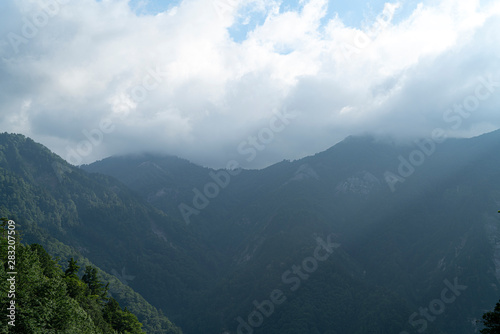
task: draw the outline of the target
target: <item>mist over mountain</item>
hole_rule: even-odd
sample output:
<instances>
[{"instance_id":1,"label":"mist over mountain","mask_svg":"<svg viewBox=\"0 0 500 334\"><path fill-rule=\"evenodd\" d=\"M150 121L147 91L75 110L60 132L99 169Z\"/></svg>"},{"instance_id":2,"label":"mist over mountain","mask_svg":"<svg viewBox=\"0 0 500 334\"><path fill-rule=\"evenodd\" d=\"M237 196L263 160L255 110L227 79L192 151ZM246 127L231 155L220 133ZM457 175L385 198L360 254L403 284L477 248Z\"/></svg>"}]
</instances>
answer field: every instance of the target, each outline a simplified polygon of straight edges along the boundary
<instances>
[{"instance_id":1,"label":"mist over mountain","mask_svg":"<svg viewBox=\"0 0 500 334\"><path fill-rule=\"evenodd\" d=\"M182 221L225 260L223 279L206 298L220 307L211 314L222 314L222 320L213 321L213 328L225 328L231 333L244 322L260 323L247 317L261 300L269 300L269 294L276 289L288 292L286 303L276 305L272 316L253 328L256 333L293 332L345 333L423 331L449 333L470 333L475 327L474 321L498 299L498 277L496 242L498 235L498 218L496 214L499 201L500 159L496 153L500 144L500 131L469 139L451 139L438 136L403 146L367 137L350 137L326 151L295 161L285 161L261 170L209 170L174 157L147 155L109 158L82 168L115 176L155 207ZM286 271L313 255L317 237L332 237L339 245L328 262L318 264L317 270L305 279L300 278L301 289L293 290ZM187 333L197 333L190 323L183 327ZM429 315L424 314L426 309L435 310ZM447 295L452 289L456 295Z\"/></svg>"},{"instance_id":2,"label":"mist over mountain","mask_svg":"<svg viewBox=\"0 0 500 334\"><path fill-rule=\"evenodd\" d=\"M497 240L500 236L498 210L500 199L500 158L497 154L500 144L500 130L491 133L470 139L424 139L407 146L366 137L351 137L323 152L295 161L286 160L261 170L230 169L212 170L173 156L146 154L108 158L80 168L73 167L44 147L21 135L1 134L2 215L16 220L23 232L23 242L41 244L54 256L79 258L97 265L111 283L111 294L137 314L147 333L175 333L171 320L185 333L414 333L469 333L481 327L475 322L500 298ZM170 319L155 317L159 309Z\"/></svg>"},{"instance_id":3,"label":"mist over mountain","mask_svg":"<svg viewBox=\"0 0 500 334\"><path fill-rule=\"evenodd\" d=\"M127 250L130 244L135 244L135 249L141 249L141 253L150 254L165 252L167 247L158 247L158 238L150 228L144 231L141 222L169 226L169 219L146 204L119 182L103 175L91 176L81 170L70 165L43 146L21 135L2 133L0 137L0 215L16 222L18 241L27 244L37 243L43 246L52 257L59 257L58 264L66 269L69 258L77 259L81 267L80 272L75 273L81 278L86 264L99 267L99 278L109 284L109 292L119 303L137 315L145 330L150 333L163 333L176 334L182 332L166 317L130 287L130 282L140 277L139 270L134 270L133 275L128 271L132 263L143 266L147 265L147 261L137 264L138 257L136 252L132 253ZM17 318L32 320L32 315L37 309L26 308L18 310ZM20 295L26 287L24 279L21 275L17 293ZM37 330L49 329L42 322L28 327ZM21 333L32 330L19 326L8 330ZM50 305L55 305L59 300L50 300L51 295L47 295ZM6 317L2 317L2 327L7 328ZM51 318L51 314L40 314L42 319ZM89 322L90 315L79 314ZM129 236L144 236L131 241ZM2 271L2 277L6 276L6 271ZM166 263L169 257L165 256Z\"/></svg>"},{"instance_id":4,"label":"mist over mountain","mask_svg":"<svg viewBox=\"0 0 500 334\"><path fill-rule=\"evenodd\" d=\"M462 334L471 333L494 334L500 319L500 231L500 33L500 0L355 0L166 0L1 0L0 5L0 300L0 333L173 334Z\"/></svg>"},{"instance_id":5,"label":"mist over mountain","mask_svg":"<svg viewBox=\"0 0 500 334\"><path fill-rule=\"evenodd\" d=\"M147 151L168 152L205 166L224 168L227 161L243 157L244 168L261 168L286 159L298 159L324 150L348 136L365 133L387 135L404 139L426 137L439 127L450 137L473 137L500 128L498 108L500 102L499 27L500 6L498 0L453 0L388 2L384 0L345 1L321 0L238 1L234 0L121 0L72 2L60 0L4 0L0 5L0 131L21 133L43 144L72 164L88 164L105 157ZM255 157L249 153L252 149L259 154Z\"/></svg>"}]
</instances>

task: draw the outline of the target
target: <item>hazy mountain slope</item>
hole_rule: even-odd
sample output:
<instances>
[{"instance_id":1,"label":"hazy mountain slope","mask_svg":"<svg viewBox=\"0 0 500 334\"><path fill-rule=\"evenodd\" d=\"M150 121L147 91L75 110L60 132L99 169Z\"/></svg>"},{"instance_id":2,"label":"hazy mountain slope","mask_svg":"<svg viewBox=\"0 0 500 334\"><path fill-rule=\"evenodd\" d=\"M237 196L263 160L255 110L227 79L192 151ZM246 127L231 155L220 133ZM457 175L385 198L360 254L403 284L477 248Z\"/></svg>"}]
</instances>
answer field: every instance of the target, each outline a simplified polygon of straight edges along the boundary
<instances>
[{"instance_id":1,"label":"hazy mountain slope","mask_svg":"<svg viewBox=\"0 0 500 334\"><path fill-rule=\"evenodd\" d=\"M0 135L0 210L2 215L15 220L26 243L40 243L54 255L59 255L64 259L70 256L78 257L85 263L84 256L107 272L119 271L125 267L133 276L134 281L141 282L141 276L133 264L133 259L137 259L138 249L147 254L159 254L168 269L168 255L177 251L171 249L177 242L173 239L168 243L150 229L153 223L157 225L157 229L170 238L170 229L175 229L175 223L170 221L162 214L146 206L119 183L107 177L89 176L84 172L72 167L40 145L20 135L10 135L5 133ZM110 289L117 299L130 309L136 311L145 328L152 332L165 333L175 333L179 332L171 323L141 297L115 279ZM141 237L131 239L132 231ZM151 265L146 261L142 261L141 265Z\"/></svg>"},{"instance_id":2,"label":"hazy mountain slope","mask_svg":"<svg viewBox=\"0 0 500 334\"><path fill-rule=\"evenodd\" d=\"M229 184L198 214L191 216L189 227L222 256L227 274L225 280L199 302L200 313L208 312L206 323L213 322L213 333L222 326L232 333L237 329L236 317L251 314L253 299L261 300L275 288L287 287L280 278L293 263L299 263L315 249L314 237L334 234L337 242L343 245L337 251L339 258L322 264L306 286L289 296L290 303L277 307L271 318L256 328L256 332L273 333L288 326L300 329L302 323L317 323L315 331L363 332L360 326L348 327L352 323L370 323L384 332L393 326L410 331L423 328L422 316L414 317L411 325L409 319L413 313L438 298L449 282L468 287L444 312L426 323L430 327L451 333L469 333L472 329L472 319L494 304L500 293L497 289L498 281L495 275L493 233L497 233L498 219L495 215L499 204L500 159L492 153L499 150L500 136L499 131L476 138L401 146L367 137L361 138L351 137L326 151L294 162L285 161L260 171L244 171L230 179ZM194 171L195 181L181 174L172 173L168 183L150 173L141 173L139 166L156 164L164 176L172 171L173 158L147 156L130 158L110 158L83 168L116 175L156 206L174 216L181 217L177 206L182 203L190 205L194 195L193 189L203 190L206 185L214 180L210 173L220 173L185 163ZM337 308L335 300L345 292L337 286L357 287L346 301L355 313L349 321ZM124 162L135 166L134 176L127 174L120 166ZM332 294L332 300L314 306L319 295ZM377 295L367 300L356 298L356 293ZM382 319L380 308L390 308L386 321ZM143 180L147 187L129 181L132 177ZM187 331L195 334L199 328L188 324ZM327 314L335 322L320 320ZM207 311L206 304L220 305ZM339 268L357 268L354 272ZM289 318L300 313L301 319ZM114 166L107 170L101 166ZM305 310L311 307L317 312Z\"/></svg>"},{"instance_id":3,"label":"hazy mountain slope","mask_svg":"<svg viewBox=\"0 0 500 334\"><path fill-rule=\"evenodd\" d=\"M495 132L478 138L446 141L423 154L421 163L411 167L404 162L416 157L418 146L400 146L367 138L351 137L326 151L297 161L285 161L260 171L243 171L230 177L206 206L190 217L190 225L183 222L178 206L183 203L191 206L197 190L204 191L207 184L231 171L213 171L176 158L148 155L107 159L83 168L116 176L133 188L137 196L115 179L69 167L42 147L23 137L3 135L2 150L2 211L12 211L26 231L26 239L45 240L55 238L80 250L85 256L105 270L113 271L156 306L163 309L187 333L233 333L252 330L256 333L398 333L405 330L411 334L424 329L434 333L468 333L474 330L473 319L492 307L500 295L495 260L500 258L494 245L500 235L496 213L500 204L500 159L492 153L498 151L500 132ZM145 200L160 208L164 213L143 204ZM426 318L425 308L436 311ZM52 161L61 163L54 172Z\"/></svg>"}]
</instances>

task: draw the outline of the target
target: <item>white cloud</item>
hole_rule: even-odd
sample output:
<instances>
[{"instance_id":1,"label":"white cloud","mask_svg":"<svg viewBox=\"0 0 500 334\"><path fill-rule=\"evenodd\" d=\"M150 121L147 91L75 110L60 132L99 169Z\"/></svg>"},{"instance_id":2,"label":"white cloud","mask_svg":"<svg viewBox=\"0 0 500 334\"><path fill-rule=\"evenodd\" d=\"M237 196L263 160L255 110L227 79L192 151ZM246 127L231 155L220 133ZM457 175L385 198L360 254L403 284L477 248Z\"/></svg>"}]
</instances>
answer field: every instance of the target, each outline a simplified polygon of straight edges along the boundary
<instances>
[{"instance_id":1,"label":"white cloud","mask_svg":"<svg viewBox=\"0 0 500 334\"><path fill-rule=\"evenodd\" d=\"M498 24L499 0L481 6L480 1L441 0L435 4L420 4L411 15L392 24L392 14L401 4L386 4L385 11L362 31L345 25L339 15L325 22L328 0L304 0L296 11L279 12L280 1L186 0L166 12L155 15L137 15L124 0L82 0L53 7L46 20L27 35L34 19L45 13L38 1L8 0L0 23L0 130L21 132L49 146L65 159L68 148L75 149L86 137L83 132L99 129L102 120L111 120L113 131L104 134L101 144L93 146L91 152L82 156L82 162L89 162L107 155L150 149L179 155L203 164L222 166L231 158L241 159L237 151L238 145L263 127L276 110L289 110L299 116L273 139L249 166L258 166L288 158L295 158L327 148L348 135L359 133L386 133L398 136L425 136L436 127L443 127L443 111L469 94L480 76L491 75L500 81ZM483 102L474 117L469 118L454 132L458 135L473 134L500 127L500 120L494 107L499 103L500 88L497 94ZM231 38L228 28L237 21L249 21L249 16L263 14L267 16L239 44Z\"/></svg>"}]
</instances>

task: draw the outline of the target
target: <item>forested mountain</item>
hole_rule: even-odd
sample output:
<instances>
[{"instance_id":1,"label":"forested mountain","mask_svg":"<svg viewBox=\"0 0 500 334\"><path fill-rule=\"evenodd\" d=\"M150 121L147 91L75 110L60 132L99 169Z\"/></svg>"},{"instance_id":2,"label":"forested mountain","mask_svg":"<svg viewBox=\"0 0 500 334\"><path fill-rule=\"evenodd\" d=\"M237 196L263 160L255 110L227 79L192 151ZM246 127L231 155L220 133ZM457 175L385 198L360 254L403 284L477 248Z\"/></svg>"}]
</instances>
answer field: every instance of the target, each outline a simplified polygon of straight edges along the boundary
<instances>
[{"instance_id":1,"label":"forested mountain","mask_svg":"<svg viewBox=\"0 0 500 334\"><path fill-rule=\"evenodd\" d=\"M136 334L143 333L138 318L126 309L122 309L114 298L108 296L108 285L104 285L99 277L98 270L91 266L87 266L81 279L78 275L80 267L74 259L70 259L67 269L63 272L57 262L51 258L42 246L35 244L27 246L22 244L16 230L15 221L2 219L2 234L0 238L0 259L1 263L0 272L2 291L1 299L2 309L7 311L7 316L2 317L0 324L0 333L71 333L106 334L121 333Z\"/></svg>"},{"instance_id":2,"label":"forested mountain","mask_svg":"<svg viewBox=\"0 0 500 334\"><path fill-rule=\"evenodd\" d=\"M284 161L263 170L216 171L200 167L174 157L149 155L107 158L83 169L115 176L159 209L189 224L189 228L221 256L223 278L199 303L199 314L208 314L202 324L212 324L209 333L216 333L222 328L231 333L236 332L239 317L247 322L255 307L253 301L269 300L271 292L276 289L286 291L287 302L277 306L271 316L261 323L254 318L254 333L398 333L405 330L411 333L426 330L435 333L469 333L475 329L474 319L493 306L499 296L496 241L498 237L497 209L500 203L500 158L496 153L500 145L500 131L470 139L454 139L436 138L403 145L366 137L350 137L326 151L297 161ZM292 292L292 277L284 274L314 253L317 238L331 236L341 246L306 279L300 278L300 288ZM439 310L441 294L451 284L457 293L456 301ZM188 321L183 327L187 333L201 333L201 328ZM422 310L431 308L439 314L426 315ZM457 291L456 286L467 287L464 291Z\"/></svg>"},{"instance_id":3,"label":"forested mountain","mask_svg":"<svg viewBox=\"0 0 500 334\"><path fill-rule=\"evenodd\" d=\"M21 135L12 135L4 133L0 135L0 216L14 220L25 244L39 243L53 256L59 256L63 266L70 257L74 257L83 266L94 264L99 266L103 280L110 283L109 292L122 305L138 316L145 330L151 333L181 333L165 316L128 286L129 281L140 277L139 271L134 271L135 277L126 274L133 260L138 261L137 248L146 254L154 254L156 245L163 240L143 225L156 223L160 226L169 224L169 220L164 215L145 205L125 187L115 180L104 176L89 176L84 172L71 166L42 146ZM135 243L134 253L130 253L127 243ZM133 241L130 238L141 235ZM143 260L142 265L149 264ZM113 276L108 273L119 274Z\"/></svg>"},{"instance_id":4,"label":"forested mountain","mask_svg":"<svg viewBox=\"0 0 500 334\"><path fill-rule=\"evenodd\" d=\"M497 213L500 202L500 157L494 154L500 147L500 131L475 138L425 141L404 146L367 137L350 137L326 151L297 161L285 161L261 170L211 170L175 157L148 154L109 158L81 168L72 167L40 145L21 135L0 135L1 214L18 222L26 243L41 243L52 254L67 258L76 252L118 279L109 279L122 287L111 289L113 297L135 314L146 330L166 326L173 333L177 331L169 321L131 291L127 284L164 313L187 334L256 333L418 333L470 333L475 331L475 321L500 298L497 240L500 236Z\"/></svg>"}]
</instances>

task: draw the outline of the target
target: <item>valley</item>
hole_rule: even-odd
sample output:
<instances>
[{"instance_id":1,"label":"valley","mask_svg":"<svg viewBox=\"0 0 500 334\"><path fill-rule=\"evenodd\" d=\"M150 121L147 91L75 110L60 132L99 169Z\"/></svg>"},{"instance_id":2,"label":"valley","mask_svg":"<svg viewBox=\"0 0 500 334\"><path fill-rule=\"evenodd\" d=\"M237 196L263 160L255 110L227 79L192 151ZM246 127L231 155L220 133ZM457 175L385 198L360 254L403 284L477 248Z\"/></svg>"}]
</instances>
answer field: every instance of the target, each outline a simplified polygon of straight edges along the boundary
<instances>
[{"instance_id":1,"label":"valley","mask_svg":"<svg viewBox=\"0 0 500 334\"><path fill-rule=\"evenodd\" d=\"M132 305L129 287L140 294L186 333L366 333L368 327L372 333L412 333L427 328L444 333L469 333L476 328L474 322L499 299L495 240L500 189L500 159L490 153L498 150L499 131L470 139L451 139L393 190L384 175L400 162L397 158L415 149L377 141L369 137L350 137L326 151L297 161L285 161L261 170L211 170L173 156L143 155L113 157L79 168L69 165L43 147L22 136L2 134L2 194L2 214L16 219L22 227L25 241L41 243L53 255L63 259L72 256L88 259L107 273L114 273L118 279L110 279L112 293L124 305ZM186 223L182 203L194 210ZM65 168L56 173L53 168L54 161Z\"/></svg>"}]
</instances>

